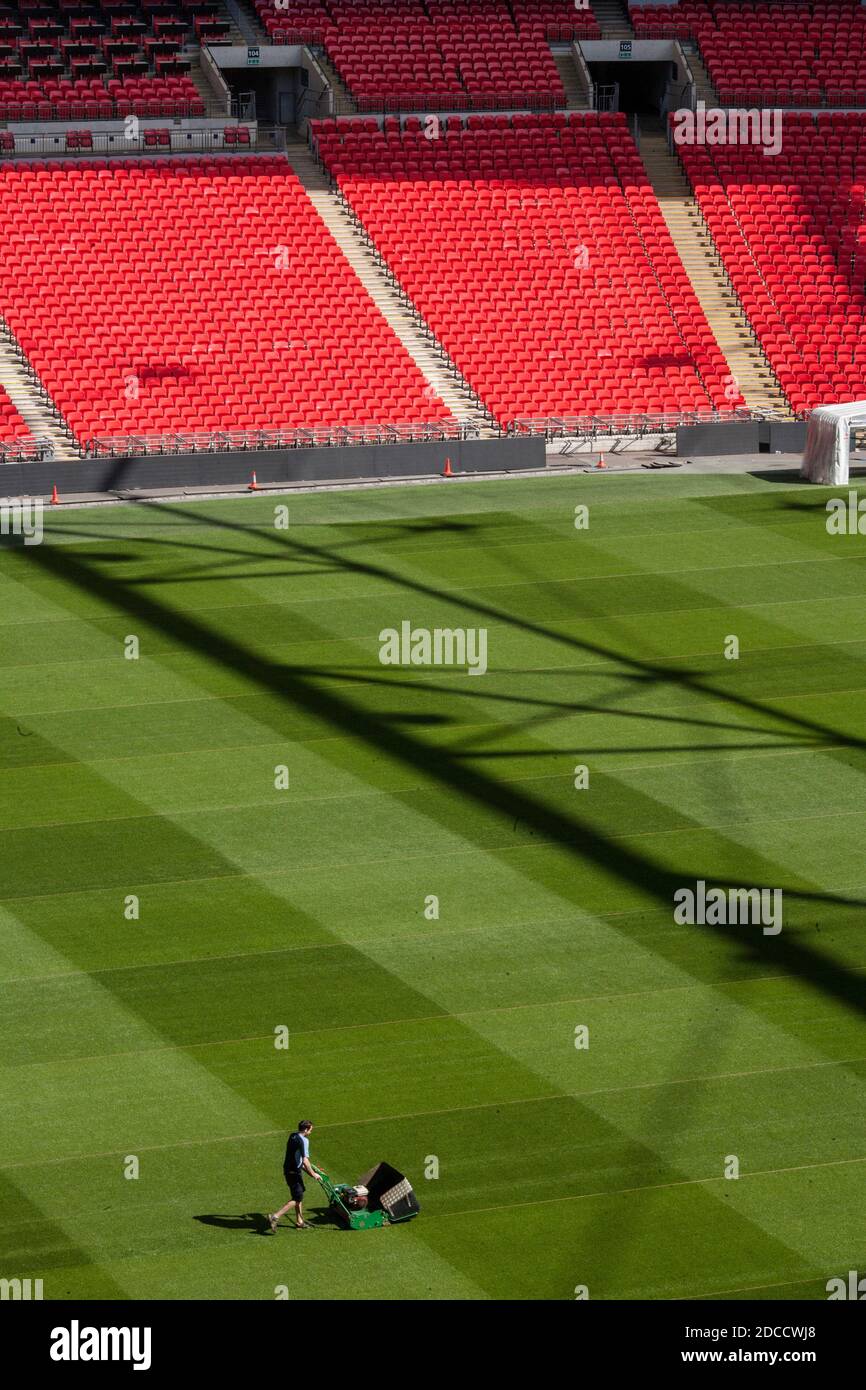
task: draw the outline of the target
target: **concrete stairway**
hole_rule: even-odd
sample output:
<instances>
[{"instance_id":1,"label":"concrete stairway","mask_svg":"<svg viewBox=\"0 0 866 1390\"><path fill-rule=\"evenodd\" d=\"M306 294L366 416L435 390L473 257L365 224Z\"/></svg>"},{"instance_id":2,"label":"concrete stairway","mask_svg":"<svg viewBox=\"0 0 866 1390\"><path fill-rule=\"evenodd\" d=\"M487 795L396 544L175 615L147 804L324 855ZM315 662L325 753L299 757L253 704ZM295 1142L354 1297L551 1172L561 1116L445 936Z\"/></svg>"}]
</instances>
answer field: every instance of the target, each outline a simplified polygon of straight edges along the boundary
<instances>
[{"instance_id":1,"label":"concrete stairway","mask_svg":"<svg viewBox=\"0 0 866 1390\"><path fill-rule=\"evenodd\" d=\"M634 31L628 16L627 4L617 0L591 0L591 6L601 29L604 38L627 38L633 36Z\"/></svg>"},{"instance_id":2,"label":"concrete stairway","mask_svg":"<svg viewBox=\"0 0 866 1390\"><path fill-rule=\"evenodd\" d=\"M50 444L57 459L69 459L77 457L76 451L54 412L45 402L21 364L4 332L0 332L0 383L13 403L35 439Z\"/></svg>"},{"instance_id":3,"label":"concrete stairway","mask_svg":"<svg viewBox=\"0 0 866 1390\"><path fill-rule=\"evenodd\" d=\"M566 50L561 47L552 49L552 55L566 92L566 105L568 109L589 110L589 95L583 84L581 75L576 65L569 46Z\"/></svg>"},{"instance_id":4,"label":"concrete stairway","mask_svg":"<svg viewBox=\"0 0 866 1390\"><path fill-rule=\"evenodd\" d=\"M675 156L670 153L665 135L648 123L642 123L640 153L674 243L716 339L748 407L754 411L773 412L784 418L792 418L792 413L778 382L763 354L720 264L711 238L705 228L688 182Z\"/></svg>"},{"instance_id":5,"label":"concrete stairway","mask_svg":"<svg viewBox=\"0 0 866 1390\"><path fill-rule=\"evenodd\" d=\"M710 78L699 52L697 44L692 40L681 40L680 42L694 80L696 100L703 100L707 108L714 108L719 105L718 94Z\"/></svg>"},{"instance_id":6,"label":"concrete stairway","mask_svg":"<svg viewBox=\"0 0 866 1390\"><path fill-rule=\"evenodd\" d=\"M240 44L245 46L267 44L268 38L252 6L238 4L236 0L222 0L223 6L228 16L231 26L231 44Z\"/></svg>"},{"instance_id":7,"label":"concrete stairway","mask_svg":"<svg viewBox=\"0 0 866 1390\"><path fill-rule=\"evenodd\" d=\"M357 110L357 106L339 75L326 55L320 49L315 52L315 57L327 80L333 92L335 100L334 114L354 114Z\"/></svg>"},{"instance_id":8,"label":"concrete stairway","mask_svg":"<svg viewBox=\"0 0 866 1390\"><path fill-rule=\"evenodd\" d=\"M190 56L190 64L188 75L206 104L206 110L211 111L220 98L217 92L210 82L202 69L200 58L197 53Z\"/></svg>"},{"instance_id":9,"label":"concrete stairway","mask_svg":"<svg viewBox=\"0 0 866 1390\"><path fill-rule=\"evenodd\" d=\"M474 401L468 388L448 365L443 352L426 336L377 262L363 234L357 230L330 186L327 176L320 170L305 143L289 141L286 152L288 161L298 176L313 204L357 276L392 329L403 344L429 383L457 420L474 428L482 438L496 433L486 412Z\"/></svg>"}]
</instances>

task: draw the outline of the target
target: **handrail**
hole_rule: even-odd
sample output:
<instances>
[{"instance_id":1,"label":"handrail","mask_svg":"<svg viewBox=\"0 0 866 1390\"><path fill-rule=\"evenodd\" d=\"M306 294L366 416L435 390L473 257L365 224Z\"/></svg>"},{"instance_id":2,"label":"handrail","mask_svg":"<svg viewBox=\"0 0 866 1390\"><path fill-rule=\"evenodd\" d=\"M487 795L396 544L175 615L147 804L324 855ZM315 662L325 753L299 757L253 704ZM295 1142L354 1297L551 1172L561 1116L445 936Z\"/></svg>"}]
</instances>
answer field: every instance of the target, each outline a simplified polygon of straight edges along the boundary
<instances>
[{"instance_id":1,"label":"handrail","mask_svg":"<svg viewBox=\"0 0 866 1390\"><path fill-rule=\"evenodd\" d=\"M136 136L87 128L93 142L85 146L65 146L67 131L50 134L16 134L0 131L0 136L11 136L11 144L0 140L0 162L26 160L33 157L66 159L104 157L122 158L141 154L152 157L163 157L172 155L213 153L229 157L240 154L281 152L285 150L285 129L281 127L264 127L253 122L248 125L242 122L236 126L203 128L163 127L170 130L170 144L146 144L147 128L142 127ZM226 144L225 129L247 131L250 142Z\"/></svg>"},{"instance_id":2,"label":"handrail","mask_svg":"<svg viewBox=\"0 0 866 1390\"><path fill-rule=\"evenodd\" d=\"M232 93L208 47L203 45L200 51L200 67L210 86L216 90L218 100L224 103L226 115L230 115L232 110Z\"/></svg>"},{"instance_id":3,"label":"handrail","mask_svg":"<svg viewBox=\"0 0 866 1390\"><path fill-rule=\"evenodd\" d=\"M590 109L594 109L594 85L591 74L579 43L573 41L571 51L574 64L577 69L584 88L584 93Z\"/></svg>"},{"instance_id":4,"label":"handrail","mask_svg":"<svg viewBox=\"0 0 866 1390\"><path fill-rule=\"evenodd\" d=\"M398 444L472 439L478 436L476 428L453 421L350 426L315 426L276 430L181 431L159 435L127 435L84 439L70 447L81 459L105 459L134 456L170 456L174 455ZM765 421L790 422L790 416L774 411L755 411L745 407L733 407L729 410L687 410L664 412L518 417L501 428L486 426L491 437L593 438L618 435L643 436L673 432L676 428L693 425ZM54 446L47 440L31 439L0 444L0 463L47 460L55 456ZM805 420L809 411L794 414L794 420Z\"/></svg>"},{"instance_id":5,"label":"handrail","mask_svg":"<svg viewBox=\"0 0 866 1390\"><path fill-rule=\"evenodd\" d=\"M0 442L0 465L24 462L33 462L48 461L55 457L56 451L54 446L50 441L34 437L12 441Z\"/></svg>"},{"instance_id":6,"label":"handrail","mask_svg":"<svg viewBox=\"0 0 866 1390\"><path fill-rule=\"evenodd\" d=\"M507 436L533 436L542 435L547 438L587 438L628 434L638 436L672 432L675 428L693 425L758 421L790 421L789 416L774 412L753 411L746 407L733 407L729 410L683 410L679 411L635 414L624 412L585 416L546 416L517 418L508 424L504 432ZM795 418L805 418L805 412Z\"/></svg>"},{"instance_id":7,"label":"handrail","mask_svg":"<svg viewBox=\"0 0 866 1390\"><path fill-rule=\"evenodd\" d=\"M319 447L342 447L354 445L386 445L413 442L432 442L476 438L476 430L455 420L432 422L414 422L342 426L317 426L274 429L183 431L153 435L144 434L83 438L79 445L79 455L84 458L106 458L132 456L158 456L194 453L217 453Z\"/></svg>"},{"instance_id":8,"label":"handrail","mask_svg":"<svg viewBox=\"0 0 866 1390\"><path fill-rule=\"evenodd\" d=\"M224 119L229 115L238 115L238 98L230 97L231 112L225 102L199 97L182 98L122 97L117 100L87 95L53 102L41 97L0 97L0 120L9 124L60 121L81 121L91 125L98 121L123 120L135 115L140 119Z\"/></svg>"}]
</instances>

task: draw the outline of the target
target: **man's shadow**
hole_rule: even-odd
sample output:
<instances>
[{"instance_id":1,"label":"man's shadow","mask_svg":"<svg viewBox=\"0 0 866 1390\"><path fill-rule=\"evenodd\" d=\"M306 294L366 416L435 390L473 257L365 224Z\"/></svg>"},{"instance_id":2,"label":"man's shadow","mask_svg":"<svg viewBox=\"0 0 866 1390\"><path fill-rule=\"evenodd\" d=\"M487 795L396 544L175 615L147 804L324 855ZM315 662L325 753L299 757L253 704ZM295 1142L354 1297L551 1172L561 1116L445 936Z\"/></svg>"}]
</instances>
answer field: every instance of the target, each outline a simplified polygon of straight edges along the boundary
<instances>
[{"instance_id":1,"label":"man's shadow","mask_svg":"<svg viewBox=\"0 0 866 1390\"><path fill-rule=\"evenodd\" d=\"M267 1214L258 1212L250 1212L236 1215L210 1214L197 1215L194 1219L202 1224L226 1229L243 1230L256 1235L267 1235L271 1233ZM339 1222L330 1206L305 1213L305 1223L312 1227L339 1226ZM283 1218L278 1229L294 1230L294 1221Z\"/></svg>"},{"instance_id":2,"label":"man's shadow","mask_svg":"<svg viewBox=\"0 0 866 1390\"><path fill-rule=\"evenodd\" d=\"M271 1234L267 1214L256 1212L249 1212L244 1214L234 1215L209 1214L197 1215L194 1219L203 1224L228 1229L245 1230L252 1234L262 1235Z\"/></svg>"}]
</instances>

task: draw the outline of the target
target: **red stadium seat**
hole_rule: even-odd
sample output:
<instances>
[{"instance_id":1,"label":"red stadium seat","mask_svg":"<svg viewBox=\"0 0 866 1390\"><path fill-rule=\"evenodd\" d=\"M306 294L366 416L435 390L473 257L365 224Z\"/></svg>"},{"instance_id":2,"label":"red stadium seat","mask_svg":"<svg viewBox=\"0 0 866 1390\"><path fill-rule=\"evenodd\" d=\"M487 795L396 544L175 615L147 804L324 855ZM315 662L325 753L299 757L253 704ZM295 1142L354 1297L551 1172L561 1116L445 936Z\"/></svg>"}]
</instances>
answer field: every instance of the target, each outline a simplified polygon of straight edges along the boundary
<instances>
[{"instance_id":1,"label":"red stadium seat","mask_svg":"<svg viewBox=\"0 0 866 1390\"><path fill-rule=\"evenodd\" d=\"M694 38L722 102L748 104L759 99L791 105L819 104L825 98L836 105L865 104L866 94L866 8L856 0L681 0L680 4L630 5L630 16L637 36L647 38L674 35Z\"/></svg>"},{"instance_id":2,"label":"red stadium seat","mask_svg":"<svg viewBox=\"0 0 866 1390\"><path fill-rule=\"evenodd\" d=\"M548 37L570 37L575 33L601 37L593 11L577 12L572 0L449 0L317 0L293 0L289 11L275 0L255 0L259 19L271 37L321 42L360 109L417 109L426 105L565 105L565 92L548 44Z\"/></svg>"},{"instance_id":3,"label":"red stadium seat","mask_svg":"<svg viewBox=\"0 0 866 1390\"><path fill-rule=\"evenodd\" d=\"M748 318L794 411L805 412L820 404L863 399L866 394L866 226L863 221L866 186L866 117L856 113L813 116L799 113L784 114L781 150L769 160L760 145L682 145L679 153L708 226ZM832 167L832 180L825 180L828 167Z\"/></svg>"},{"instance_id":4,"label":"red stadium seat","mask_svg":"<svg viewBox=\"0 0 866 1390\"><path fill-rule=\"evenodd\" d=\"M374 305L283 157L239 154L223 157L10 161L0 167L0 218L5 254L0 260L0 303L3 315L71 428L79 438L196 430L411 424L455 424L452 416ZM66 247L75 228L74 256Z\"/></svg>"},{"instance_id":5,"label":"red stadium seat","mask_svg":"<svg viewBox=\"0 0 866 1390\"><path fill-rule=\"evenodd\" d=\"M467 380L503 426L523 418L723 410L742 402L729 396L730 374L675 249L623 116L547 115L475 116L447 132L447 139L431 140L409 120L402 136L358 129L357 122L313 125L318 151L404 289Z\"/></svg>"},{"instance_id":6,"label":"red stadium seat","mask_svg":"<svg viewBox=\"0 0 866 1390\"><path fill-rule=\"evenodd\" d=\"M7 394L4 388L0 386L0 444L10 444L32 439L31 431L19 414L17 409Z\"/></svg>"}]
</instances>

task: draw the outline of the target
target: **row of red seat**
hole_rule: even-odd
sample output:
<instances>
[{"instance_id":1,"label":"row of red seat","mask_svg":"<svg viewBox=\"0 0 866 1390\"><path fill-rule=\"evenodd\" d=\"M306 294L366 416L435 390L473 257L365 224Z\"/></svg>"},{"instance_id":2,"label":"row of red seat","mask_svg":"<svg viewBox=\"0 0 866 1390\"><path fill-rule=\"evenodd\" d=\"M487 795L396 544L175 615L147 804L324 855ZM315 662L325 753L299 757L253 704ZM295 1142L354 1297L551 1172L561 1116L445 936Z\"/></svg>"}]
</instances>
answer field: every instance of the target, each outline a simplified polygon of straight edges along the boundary
<instances>
[{"instance_id":1,"label":"row of red seat","mask_svg":"<svg viewBox=\"0 0 866 1390\"><path fill-rule=\"evenodd\" d=\"M818 103L824 98L837 104L866 101L866 8L856 0L681 0L680 4L631 5L630 13L637 36L652 37L661 33L695 37L705 64L723 102L760 95L794 104Z\"/></svg>"},{"instance_id":2,"label":"row of red seat","mask_svg":"<svg viewBox=\"0 0 866 1390\"><path fill-rule=\"evenodd\" d=\"M91 79L31 81L0 80L0 120L50 120L70 115L75 119L97 119L133 113L148 116L171 115L205 116L205 104L191 79L186 76L167 78Z\"/></svg>"},{"instance_id":3,"label":"row of red seat","mask_svg":"<svg viewBox=\"0 0 866 1390\"><path fill-rule=\"evenodd\" d=\"M679 152L708 226L745 311L792 406L800 412L821 404L866 398L866 117L850 114L819 116L789 113L784 116L781 151L768 161L759 145L681 146Z\"/></svg>"},{"instance_id":4,"label":"row of red seat","mask_svg":"<svg viewBox=\"0 0 866 1390\"><path fill-rule=\"evenodd\" d=\"M0 385L0 444L7 444L32 438L31 431L22 418L4 388Z\"/></svg>"},{"instance_id":5,"label":"row of red seat","mask_svg":"<svg viewBox=\"0 0 866 1390\"><path fill-rule=\"evenodd\" d=\"M258 14L269 35L275 38L309 37L323 43L340 75L359 105L386 105L398 90L408 105L429 98L467 98L477 102L528 104L530 98L565 106L565 92L546 38L548 32L577 25L587 35L600 33L592 10L578 10L571 0L517 0L513 7L505 0L353 0L255 0Z\"/></svg>"},{"instance_id":6,"label":"row of red seat","mask_svg":"<svg viewBox=\"0 0 866 1390\"><path fill-rule=\"evenodd\" d=\"M454 421L352 271L285 158L246 156L187 159L169 158L12 162L0 168L0 310L78 439L195 430L250 429Z\"/></svg>"},{"instance_id":7,"label":"row of red seat","mask_svg":"<svg viewBox=\"0 0 866 1390\"><path fill-rule=\"evenodd\" d=\"M724 409L743 402L679 259L623 116L568 116L560 113L543 116L448 118L434 140L412 126L371 122L315 122L313 130L319 153L395 275L469 383L503 426L524 417Z\"/></svg>"},{"instance_id":8,"label":"row of red seat","mask_svg":"<svg viewBox=\"0 0 866 1390\"><path fill-rule=\"evenodd\" d=\"M56 3L42 0L35 7L13 0L0 10L0 74L17 80L25 90L17 94L25 101L41 100L41 93L30 84L51 78L103 76L110 72L123 79L181 75L183 65L179 61L183 44L228 34L228 21L217 0L194 0L190 3L163 0L157 5L91 0L85 5Z\"/></svg>"}]
</instances>

